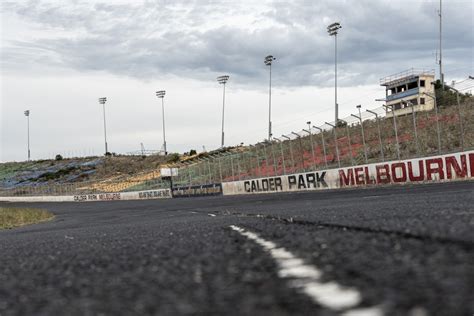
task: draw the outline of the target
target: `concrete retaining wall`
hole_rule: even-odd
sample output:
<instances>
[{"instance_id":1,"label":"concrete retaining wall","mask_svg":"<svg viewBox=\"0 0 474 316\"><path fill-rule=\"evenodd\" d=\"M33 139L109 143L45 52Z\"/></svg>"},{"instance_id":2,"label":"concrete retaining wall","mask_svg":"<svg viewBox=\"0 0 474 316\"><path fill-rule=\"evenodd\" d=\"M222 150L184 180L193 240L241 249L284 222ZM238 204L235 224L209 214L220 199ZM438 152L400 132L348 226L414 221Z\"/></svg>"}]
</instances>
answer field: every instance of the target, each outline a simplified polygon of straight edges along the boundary
<instances>
[{"instance_id":1,"label":"concrete retaining wall","mask_svg":"<svg viewBox=\"0 0 474 316\"><path fill-rule=\"evenodd\" d=\"M351 167L296 174L223 183L223 195L251 194L331 189L347 187L372 186L387 184L397 184L439 182L474 179L474 150L459 153L414 159L362 165Z\"/></svg>"}]
</instances>

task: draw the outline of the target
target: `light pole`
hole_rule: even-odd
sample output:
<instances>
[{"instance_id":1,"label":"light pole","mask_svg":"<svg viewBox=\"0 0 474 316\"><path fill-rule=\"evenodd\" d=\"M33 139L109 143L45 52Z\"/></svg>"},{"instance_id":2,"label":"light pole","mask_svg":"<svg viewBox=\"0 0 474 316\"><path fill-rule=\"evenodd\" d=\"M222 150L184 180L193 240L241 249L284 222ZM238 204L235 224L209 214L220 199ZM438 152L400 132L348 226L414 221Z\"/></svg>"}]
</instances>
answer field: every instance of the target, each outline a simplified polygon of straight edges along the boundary
<instances>
[{"instance_id":1,"label":"light pole","mask_svg":"<svg viewBox=\"0 0 474 316\"><path fill-rule=\"evenodd\" d=\"M27 118L27 147L28 153L27 151L28 157L28 161L30 161L30 147L29 124L29 120L30 110L26 110L25 109L24 114Z\"/></svg>"},{"instance_id":2,"label":"light pole","mask_svg":"<svg viewBox=\"0 0 474 316\"><path fill-rule=\"evenodd\" d=\"M272 74L271 70L272 62L277 59L271 55L269 55L265 57L264 62L266 66L269 66L269 122L268 129L269 127L268 136L268 140L271 141L272 133L271 114L271 74Z\"/></svg>"},{"instance_id":3,"label":"light pole","mask_svg":"<svg viewBox=\"0 0 474 316\"><path fill-rule=\"evenodd\" d=\"M361 105L357 105L356 108L357 108L359 112L359 116L358 116L351 114L351 116L352 116L359 119L361 126L362 142L363 140L364 152L365 161L366 165L368 163L367 150L365 139L365 136L363 124L361 113Z\"/></svg>"},{"instance_id":4,"label":"light pole","mask_svg":"<svg viewBox=\"0 0 474 316\"><path fill-rule=\"evenodd\" d=\"M223 85L223 98L222 117L222 125L221 144L221 148L225 147L224 146L224 120L225 102L225 90L226 82L228 81L229 77L228 75L218 76L217 79L218 83Z\"/></svg>"},{"instance_id":5,"label":"light pole","mask_svg":"<svg viewBox=\"0 0 474 316\"><path fill-rule=\"evenodd\" d=\"M161 90L156 92L156 96L159 98L161 98L162 104L162 115L163 125L162 123L163 129L163 146L165 157L167 154L167 150L165 132L165 121L164 102L164 97L166 92L163 90Z\"/></svg>"},{"instance_id":6,"label":"light pole","mask_svg":"<svg viewBox=\"0 0 474 316\"><path fill-rule=\"evenodd\" d=\"M338 119L338 113L337 92L337 38L338 30L343 27L338 22L334 22L336 23L333 23L327 27L327 30L330 36L334 36L335 40L335 123L337 127Z\"/></svg>"},{"instance_id":7,"label":"light pole","mask_svg":"<svg viewBox=\"0 0 474 316\"><path fill-rule=\"evenodd\" d=\"M103 106L103 115L104 131L105 149L105 154L107 157L108 151L107 137L106 130L106 119L105 108L105 104L107 100L107 98L106 97L102 97L98 99L100 104L104 105Z\"/></svg>"}]
</instances>

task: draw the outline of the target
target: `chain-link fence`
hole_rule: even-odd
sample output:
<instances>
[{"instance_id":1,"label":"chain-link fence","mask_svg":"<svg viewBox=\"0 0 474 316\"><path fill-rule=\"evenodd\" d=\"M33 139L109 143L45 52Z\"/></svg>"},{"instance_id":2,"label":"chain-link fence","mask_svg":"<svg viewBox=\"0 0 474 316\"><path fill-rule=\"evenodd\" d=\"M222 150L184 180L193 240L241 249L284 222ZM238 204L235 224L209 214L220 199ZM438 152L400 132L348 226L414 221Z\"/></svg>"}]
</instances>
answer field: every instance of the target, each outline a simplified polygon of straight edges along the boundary
<instances>
[{"instance_id":1,"label":"chain-link fence","mask_svg":"<svg viewBox=\"0 0 474 316\"><path fill-rule=\"evenodd\" d=\"M173 178L173 186L188 186L227 182L258 177L268 177L286 174L379 162L428 156L466 150L474 148L474 97L447 91L434 97L435 105L431 111L417 111L417 107L407 103L403 115L393 115L392 109L383 106L368 110L358 109L358 112L342 119L337 124L328 121L321 125L308 125L305 129L246 147L239 147L221 151L214 154L202 154L198 157L170 166L179 169L179 175ZM43 183L35 185L21 186L10 189L0 189L0 196L39 195L70 195L148 190L171 187L169 181L161 179L159 171L136 176L116 178L102 181L66 183Z\"/></svg>"},{"instance_id":2,"label":"chain-link fence","mask_svg":"<svg viewBox=\"0 0 474 316\"><path fill-rule=\"evenodd\" d=\"M337 125L333 122L327 122L320 126L311 125L299 132L295 132L247 147L229 151L220 155L204 157L186 164L177 164L179 175L174 181L176 185L192 185L225 182L260 177L268 177L286 174L387 161L413 158L455 152L474 148L474 101L472 97L447 92L435 98L436 105L429 111L419 111L417 107L408 103L404 115L399 115L395 109L394 116L391 108L383 106L369 110L361 110L357 113L341 119Z\"/></svg>"}]
</instances>

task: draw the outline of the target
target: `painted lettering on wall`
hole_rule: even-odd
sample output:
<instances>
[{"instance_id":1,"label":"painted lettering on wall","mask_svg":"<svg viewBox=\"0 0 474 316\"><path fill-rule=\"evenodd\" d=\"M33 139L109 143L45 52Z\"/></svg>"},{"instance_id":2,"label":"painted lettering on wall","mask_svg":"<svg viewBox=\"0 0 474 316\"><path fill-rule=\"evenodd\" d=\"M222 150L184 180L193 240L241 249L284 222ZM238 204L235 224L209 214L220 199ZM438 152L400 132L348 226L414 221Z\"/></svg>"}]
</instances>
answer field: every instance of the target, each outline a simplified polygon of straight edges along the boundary
<instances>
[{"instance_id":1,"label":"painted lettering on wall","mask_svg":"<svg viewBox=\"0 0 474 316\"><path fill-rule=\"evenodd\" d=\"M393 183L399 183L442 180L461 179L469 177L474 177L474 153L468 154L454 155L449 155L441 157L426 158L413 161L402 161L379 164L376 164L374 170L367 167L356 167L340 169L338 171L340 187L363 185ZM376 174L372 174L373 170Z\"/></svg>"}]
</instances>

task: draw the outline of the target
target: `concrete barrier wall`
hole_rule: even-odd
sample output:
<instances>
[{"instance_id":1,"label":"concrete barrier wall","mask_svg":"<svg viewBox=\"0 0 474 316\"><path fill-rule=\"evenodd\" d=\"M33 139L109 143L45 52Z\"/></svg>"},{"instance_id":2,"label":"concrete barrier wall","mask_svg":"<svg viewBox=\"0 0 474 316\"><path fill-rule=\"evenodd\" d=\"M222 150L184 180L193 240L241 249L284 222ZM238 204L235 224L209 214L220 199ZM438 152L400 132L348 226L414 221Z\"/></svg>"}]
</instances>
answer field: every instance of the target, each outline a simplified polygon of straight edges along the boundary
<instances>
[{"instance_id":1,"label":"concrete barrier wall","mask_svg":"<svg viewBox=\"0 0 474 316\"><path fill-rule=\"evenodd\" d=\"M250 194L317 190L390 184L424 183L453 181L474 179L474 150L457 153L423 158L370 164L341 168L255 179L197 186L179 187L173 189L173 196L178 197L190 197L194 196ZM76 202L99 201L126 200L157 199L172 198L171 189L161 189L144 191L91 194L67 196L34 196L0 197L0 201L21 202Z\"/></svg>"},{"instance_id":2,"label":"concrete barrier wall","mask_svg":"<svg viewBox=\"0 0 474 316\"><path fill-rule=\"evenodd\" d=\"M474 179L474 151L468 151L457 153L423 158L379 163L319 171L239 181L222 183L223 195L251 194L330 189L349 187L370 186L389 184L396 184L419 183L453 181L459 180Z\"/></svg>"},{"instance_id":3,"label":"concrete barrier wall","mask_svg":"<svg viewBox=\"0 0 474 316\"><path fill-rule=\"evenodd\" d=\"M161 189L159 190L153 190L130 192L108 193L90 194L67 196L30 196L8 197L0 197L0 201L19 202L80 202L101 201L124 200L158 199L171 198L171 189Z\"/></svg>"}]
</instances>

